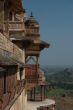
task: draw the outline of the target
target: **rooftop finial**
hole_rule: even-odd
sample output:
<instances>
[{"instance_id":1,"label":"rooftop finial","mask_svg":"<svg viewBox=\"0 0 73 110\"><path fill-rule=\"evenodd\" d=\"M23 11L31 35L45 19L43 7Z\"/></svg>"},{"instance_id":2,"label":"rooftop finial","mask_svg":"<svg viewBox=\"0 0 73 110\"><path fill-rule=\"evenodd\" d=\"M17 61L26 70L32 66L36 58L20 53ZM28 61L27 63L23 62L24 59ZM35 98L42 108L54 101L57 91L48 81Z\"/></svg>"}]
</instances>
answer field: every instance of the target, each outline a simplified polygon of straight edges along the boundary
<instances>
[{"instance_id":1,"label":"rooftop finial","mask_svg":"<svg viewBox=\"0 0 73 110\"><path fill-rule=\"evenodd\" d=\"M33 17L33 14L31 10L31 14L30 17Z\"/></svg>"}]
</instances>

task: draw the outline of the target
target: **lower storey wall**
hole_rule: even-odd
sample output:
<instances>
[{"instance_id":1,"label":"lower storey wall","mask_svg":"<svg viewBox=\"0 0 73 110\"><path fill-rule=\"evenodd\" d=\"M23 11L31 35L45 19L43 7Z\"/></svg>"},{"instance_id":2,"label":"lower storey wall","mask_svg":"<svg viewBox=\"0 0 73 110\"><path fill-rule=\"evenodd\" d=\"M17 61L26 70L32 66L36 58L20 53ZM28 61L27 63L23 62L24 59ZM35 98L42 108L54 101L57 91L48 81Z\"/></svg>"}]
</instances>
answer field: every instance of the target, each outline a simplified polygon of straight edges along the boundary
<instances>
[{"instance_id":1,"label":"lower storey wall","mask_svg":"<svg viewBox=\"0 0 73 110\"><path fill-rule=\"evenodd\" d=\"M27 100L27 94L25 92L25 88L23 91L17 99L10 109L11 110L26 110Z\"/></svg>"}]
</instances>

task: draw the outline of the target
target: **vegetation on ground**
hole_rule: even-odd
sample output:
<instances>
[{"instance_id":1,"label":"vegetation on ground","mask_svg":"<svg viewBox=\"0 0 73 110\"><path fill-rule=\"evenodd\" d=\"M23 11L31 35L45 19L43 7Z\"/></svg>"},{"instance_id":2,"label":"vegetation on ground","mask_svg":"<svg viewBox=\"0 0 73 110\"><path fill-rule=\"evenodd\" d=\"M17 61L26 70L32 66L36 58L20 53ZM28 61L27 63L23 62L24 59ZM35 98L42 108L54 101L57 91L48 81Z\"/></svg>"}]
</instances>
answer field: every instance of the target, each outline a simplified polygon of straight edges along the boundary
<instances>
[{"instance_id":1,"label":"vegetation on ground","mask_svg":"<svg viewBox=\"0 0 73 110\"><path fill-rule=\"evenodd\" d=\"M68 68L64 69L58 69L57 71L57 68L52 70L52 67L49 72L49 70L50 69L46 69L48 70L45 74L46 76L46 80L49 85L50 85L47 89L46 93L48 98L54 98L56 101L56 110L73 110L73 67L72 69Z\"/></svg>"}]
</instances>

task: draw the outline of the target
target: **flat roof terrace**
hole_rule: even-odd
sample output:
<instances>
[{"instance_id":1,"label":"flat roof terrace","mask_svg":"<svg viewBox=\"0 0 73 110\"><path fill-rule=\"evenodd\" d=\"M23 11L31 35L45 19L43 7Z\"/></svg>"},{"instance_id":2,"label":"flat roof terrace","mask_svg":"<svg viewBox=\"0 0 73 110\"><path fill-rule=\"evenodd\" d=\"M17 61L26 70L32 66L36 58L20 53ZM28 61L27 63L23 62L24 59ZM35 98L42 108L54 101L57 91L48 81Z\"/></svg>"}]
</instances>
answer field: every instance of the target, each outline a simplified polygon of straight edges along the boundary
<instances>
[{"instance_id":1,"label":"flat roof terrace","mask_svg":"<svg viewBox=\"0 0 73 110\"><path fill-rule=\"evenodd\" d=\"M36 101L38 102L34 101L28 101L27 106L27 110L40 110L37 108L43 107L47 107L54 106L55 105L55 101L51 99L47 99L43 101Z\"/></svg>"}]
</instances>

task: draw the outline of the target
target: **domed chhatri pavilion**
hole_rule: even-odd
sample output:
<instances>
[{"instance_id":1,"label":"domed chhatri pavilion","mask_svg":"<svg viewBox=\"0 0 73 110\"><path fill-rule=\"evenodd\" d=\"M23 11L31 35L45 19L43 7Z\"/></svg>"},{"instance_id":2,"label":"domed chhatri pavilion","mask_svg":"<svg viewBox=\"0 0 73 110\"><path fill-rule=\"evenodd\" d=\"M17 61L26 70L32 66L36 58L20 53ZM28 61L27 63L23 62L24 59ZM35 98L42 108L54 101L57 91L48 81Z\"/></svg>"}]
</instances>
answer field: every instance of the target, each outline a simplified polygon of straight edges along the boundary
<instances>
[{"instance_id":1,"label":"domed chhatri pavilion","mask_svg":"<svg viewBox=\"0 0 73 110\"><path fill-rule=\"evenodd\" d=\"M50 44L45 42L40 38L40 34L39 30L40 30L38 21L35 18L32 13L32 11L30 17L26 17L26 11L23 7L22 4L22 0L14 0L16 1L10 0L0 0L0 110L54 110L55 101L48 99L46 101L47 96L46 95L46 87L48 86L45 81L45 77L44 73L40 68L39 60L40 52L45 48L49 48ZM39 88L39 93L37 93L37 89Z\"/></svg>"}]
</instances>

